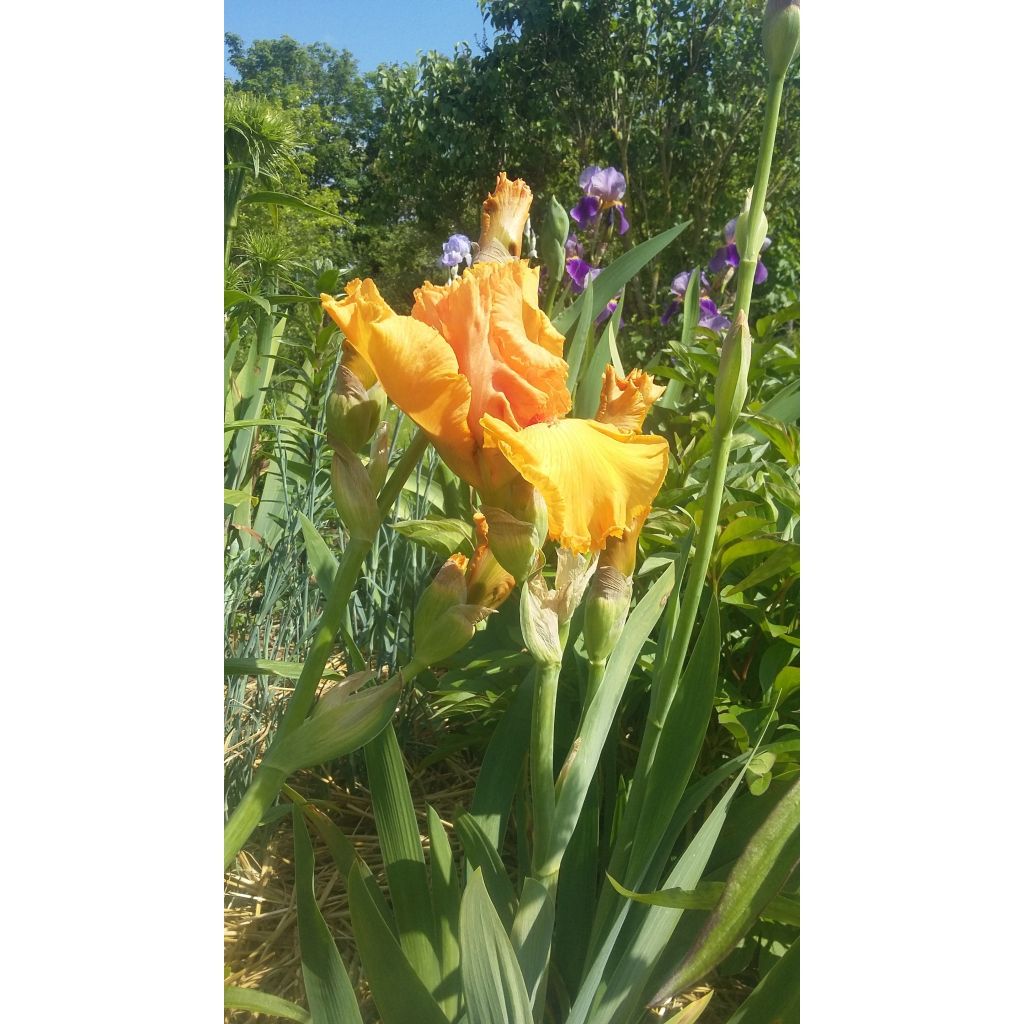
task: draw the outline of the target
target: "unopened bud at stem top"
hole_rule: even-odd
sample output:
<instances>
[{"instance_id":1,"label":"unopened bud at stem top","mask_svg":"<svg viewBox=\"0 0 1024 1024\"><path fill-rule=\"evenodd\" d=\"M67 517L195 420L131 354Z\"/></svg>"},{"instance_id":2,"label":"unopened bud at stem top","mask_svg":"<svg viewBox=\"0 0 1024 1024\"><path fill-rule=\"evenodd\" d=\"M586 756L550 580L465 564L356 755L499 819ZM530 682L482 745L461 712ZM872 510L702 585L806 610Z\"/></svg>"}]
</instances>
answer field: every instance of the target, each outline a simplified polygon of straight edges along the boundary
<instances>
[{"instance_id":1,"label":"unopened bud at stem top","mask_svg":"<svg viewBox=\"0 0 1024 1024\"><path fill-rule=\"evenodd\" d=\"M780 78L784 76L799 44L800 14L800 0L767 0L763 24L763 42L770 78Z\"/></svg>"}]
</instances>

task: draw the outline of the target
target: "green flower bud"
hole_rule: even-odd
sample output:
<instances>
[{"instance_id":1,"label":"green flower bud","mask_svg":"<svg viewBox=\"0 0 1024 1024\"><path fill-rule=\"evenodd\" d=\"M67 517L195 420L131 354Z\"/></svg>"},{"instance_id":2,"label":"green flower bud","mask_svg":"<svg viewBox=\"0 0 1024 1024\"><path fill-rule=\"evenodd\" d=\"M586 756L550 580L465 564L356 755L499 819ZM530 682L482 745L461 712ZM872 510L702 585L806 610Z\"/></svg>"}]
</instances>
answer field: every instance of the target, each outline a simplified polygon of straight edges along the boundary
<instances>
[{"instance_id":1,"label":"green flower bud","mask_svg":"<svg viewBox=\"0 0 1024 1024\"><path fill-rule=\"evenodd\" d=\"M503 508L485 505L481 510L486 518L488 526L488 543L495 557L503 568L511 574L517 583L522 583L533 570L537 556L547 537L547 510L542 496L531 487L525 501L516 503L515 509L520 515L515 515Z\"/></svg>"},{"instance_id":2,"label":"green flower bud","mask_svg":"<svg viewBox=\"0 0 1024 1024\"><path fill-rule=\"evenodd\" d=\"M764 17L762 35L769 75L772 78L780 78L784 76L793 57L797 51L799 43L800 15L800 0L767 0Z\"/></svg>"},{"instance_id":3,"label":"green flower bud","mask_svg":"<svg viewBox=\"0 0 1024 1024\"><path fill-rule=\"evenodd\" d=\"M331 478L331 490L341 519L352 537L359 540L372 541L380 525L380 519L375 490L366 469L358 457L349 449L343 445L336 449L332 459Z\"/></svg>"},{"instance_id":4,"label":"green flower bud","mask_svg":"<svg viewBox=\"0 0 1024 1024\"><path fill-rule=\"evenodd\" d=\"M715 429L720 432L731 431L738 419L747 394L747 382L751 353L751 339L745 314L741 309L736 315L733 325L724 339L715 390Z\"/></svg>"},{"instance_id":5,"label":"green flower bud","mask_svg":"<svg viewBox=\"0 0 1024 1024\"><path fill-rule=\"evenodd\" d=\"M629 608L633 586L632 578L625 576L612 565L600 565L595 574L585 604L583 633L585 645L590 662L601 663L606 661L621 635Z\"/></svg>"},{"instance_id":6,"label":"green flower bud","mask_svg":"<svg viewBox=\"0 0 1024 1024\"><path fill-rule=\"evenodd\" d=\"M401 682L398 676L386 684L355 692L372 677L372 673L364 672L352 676L336 685L320 698L309 717L292 733L281 742L273 746L264 763L289 774L301 768L315 766L345 755L363 746L383 730L393 715L401 692Z\"/></svg>"},{"instance_id":7,"label":"green flower bud","mask_svg":"<svg viewBox=\"0 0 1024 1024\"><path fill-rule=\"evenodd\" d=\"M565 245L570 229L569 217L555 196L552 196L549 202L548 212L543 225L540 237L540 252L541 258L549 274L549 287L553 287L563 276L565 264Z\"/></svg>"},{"instance_id":8,"label":"green flower bud","mask_svg":"<svg viewBox=\"0 0 1024 1024\"><path fill-rule=\"evenodd\" d=\"M343 445L353 451L361 449L377 428L386 405L387 397L378 382L367 389L356 374L347 366L343 364L338 366L334 389L327 401L326 418L328 438L333 448Z\"/></svg>"},{"instance_id":9,"label":"green flower bud","mask_svg":"<svg viewBox=\"0 0 1024 1024\"><path fill-rule=\"evenodd\" d=\"M454 554L444 565L422 595L415 611L413 623L413 648L415 661L424 666L430 666L444 661L460 650L473 636L477 624L495 610L491 608L467 603L467 588L466 575L468 559L460 554Z\"/></svg>"}]
</instances>

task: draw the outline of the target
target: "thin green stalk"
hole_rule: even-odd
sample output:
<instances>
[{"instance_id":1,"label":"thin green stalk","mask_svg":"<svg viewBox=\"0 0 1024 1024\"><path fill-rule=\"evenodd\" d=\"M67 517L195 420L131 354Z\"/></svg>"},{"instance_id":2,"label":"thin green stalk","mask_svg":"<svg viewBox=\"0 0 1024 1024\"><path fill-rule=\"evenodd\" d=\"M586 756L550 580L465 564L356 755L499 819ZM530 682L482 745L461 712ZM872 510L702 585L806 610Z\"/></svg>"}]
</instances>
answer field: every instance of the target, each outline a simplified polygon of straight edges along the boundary
<instances>
[{"instance_id":1,"label":"thin green stalk","mask_svg":"<svg viewBox=\"0 0 1024 1024\"><path fill-rule=\"evenodd\" d=\"M237 227L237 208L241 198L246 176L246 171L240 167L232 170L225 170L225 209L224 213L225 225L225 268L230 260L234 232Z\"/></svg>"},{"instance_id":2,"label":"thin green stalk","mask_svg":"<svg viewBox=\"0 0 1024 1024\"><path fill-rule=\"evenodd\" d=\"M607 659L598 661L589 661L589 668L585 698L581 716L581 721L585 718L588 710L597 694L605 675Z\"/></svg>"},{"instance_id":3,"label":"thin green stalk","mask_svg":"<svg viewBox=\"0 0 1024 1024\"><path fill-rule=\"evenodd\" d=\"M630 838L643 811L647 777L657 752L666 717L677 691L714 545L733 433L731 427L723 428L716 411L715 433L700 529L678 614L664 658L660 660L652 682L651 705L631 790L620 833L623 838L617 845L608 871L621 878L630 852ZM785 76L769 78L766 110L748 220L750 226L758 225L763 214ZM749 314L753 280L758 258L757 239L751 229L746 236L737 285L736 313Z\"/></svg>"},{"instance_id":4,"label":"thin green stalk","mask_svg":"<svg viewBox=\"0 0 1024 1024\"><path fill-rule=\"evenodd\" d=\"M735 310L742 311L749 316L749 312L754 276L758 259L758 243L752 228L759 223L763 213L777 129L784 84L784 75L769 79L765 119L760 144L760 148L754 183L749 217L747 222L751 229L747 232L737 280L737 294Z\"/></svg>"},{"instance_id":5,"label":"thin green stalk","mask_svg":"<svg viewBox=\"0 0 1024 1024\"><path fill-rule=\"evenodd\" d=\"M372 546L372 541L350 538L338 566L333 585L312 645L270 749L289 735L304 721L313 706L317 689L338 633L342 626L351 596L360 575L365 558ZM286 776L262 763L255 773L249 788L230 817L225 829L225 870L229 867L267 810L273 803ZM377 502L382 521L388 515L407 479L425 451L428 441L422 431L418 431L385 484Z\"/></svg>"},{"instance_id":6,"label":"thin green stalk","mask_svg":"<svg viewBox=\"0 0 1024 1024\"><path fill-rule=\"evenodd\" d=\"M531 788L533 803L533 823L534 845L533 854L534 876L552 891L557 877L557 871L540 874L549 855L555 813L554 758L553 754L555 713L560 663L543 663L538 666L538 675L534 698L530 754Z\"/></svg>"}]
</instances>

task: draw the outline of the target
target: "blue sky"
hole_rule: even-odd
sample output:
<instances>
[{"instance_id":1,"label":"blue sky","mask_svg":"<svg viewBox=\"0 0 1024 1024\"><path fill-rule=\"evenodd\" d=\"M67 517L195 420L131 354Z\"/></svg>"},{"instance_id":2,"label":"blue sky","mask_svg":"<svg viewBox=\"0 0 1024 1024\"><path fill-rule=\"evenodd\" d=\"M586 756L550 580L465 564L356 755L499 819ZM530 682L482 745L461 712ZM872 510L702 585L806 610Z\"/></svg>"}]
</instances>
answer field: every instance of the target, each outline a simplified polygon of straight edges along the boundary
<instances>
[{"instance_id":1,"label":"blue sky","mask_svg":"<svg viewBox=\"0 0 1024 1024\"><path fill-rule=\"evenodd\" d=\"M383 61L404 62L416 60L417 51L435 50L450 54L456 42L465 41L478 50L473 38L483 36L483 21L477 0L224 0L224 28L241 36L246 43L288 35L302 43L324 42L338 49L348 49L356 58L362 71L370 71ZM234 73L225 60L225 74L234 77Z\"/></svg>"}]
</instances>

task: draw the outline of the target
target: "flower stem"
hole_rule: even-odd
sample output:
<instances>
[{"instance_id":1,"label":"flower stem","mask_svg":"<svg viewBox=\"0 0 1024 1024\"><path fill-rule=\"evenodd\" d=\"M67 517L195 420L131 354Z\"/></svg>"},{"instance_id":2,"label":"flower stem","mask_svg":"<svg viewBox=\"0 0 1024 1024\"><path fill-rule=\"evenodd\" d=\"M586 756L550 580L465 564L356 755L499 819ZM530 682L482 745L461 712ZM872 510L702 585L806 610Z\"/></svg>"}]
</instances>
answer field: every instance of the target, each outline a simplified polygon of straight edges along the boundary
<instances>
[{"instance_id":1,"label":"flower stem","mask_svg":"<svg viewBox=\"0 0 1024 1024\"><path fill-rule=\"evenodd\" d=\"M372 547L372 541L350 538L339 563L332 587L314 639L268 754L303 722L313 706L317 687L321 679L336 636L342 625L349 602L366 556ZM287 776L263 763L256 771L248 789L230 817L225 829L225 870L229 867L277 796ZM382 489L378 502L381 520L387 515L406 481L425 450L428 442L422 431L418 431Z\"/></svg>"},{"instance_id":2,"label":"flower stem","mask_svg":"<svg viewBox=\"0 0 1024 1024\"><path fill-rule=\"evenodd\" d=\"M748 220L750 228L747 232L738 274L735 312L742 310L748 317L754 277L759 256L758 243L753 227L759 223L763 214L783 92L784 75L769 79L766 110Z\"/></svg>"},{"instance_id":3,"label":"flower stem","mask_svg":"<svg viewBox=\"0 0 1024 1024\"><path fill-rule=\"evenodd\" d=\"M659 659L652 685L650 710L642 741L633 783L620 831L623 841L617 845L608 870L617 877L623 877L630 851L630 840L642 815L647 779L656 756L667 715L677 692L714 546L733 434L732 427L724 427L716 411L712 450L699 533L679 609L663 659ZM739 271L734 318L741 310L748 316L754 275L759 254L758 243L753 227L759 223L763 213L785 77L769 78L766 110L748 220L749 225ZM686 566L680 565L676 571L683 572Z\"/></svg>"},{"instance_id":4,"label":"flower stem","mask_svg":"<svg viewBox=\"0 0 1024 1024\"><path fill-rule=\"evenodd\" d=\"M555 815L554 762L554 728L558 681L561 666L557 663L540 663L538 667L538 676L534 697L530 754L530 777L533 806L533 875L552 891L557 878L557 868L542 874L550 855L550 847Z\"/></svg>"}]
</instances>

